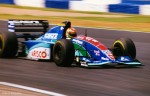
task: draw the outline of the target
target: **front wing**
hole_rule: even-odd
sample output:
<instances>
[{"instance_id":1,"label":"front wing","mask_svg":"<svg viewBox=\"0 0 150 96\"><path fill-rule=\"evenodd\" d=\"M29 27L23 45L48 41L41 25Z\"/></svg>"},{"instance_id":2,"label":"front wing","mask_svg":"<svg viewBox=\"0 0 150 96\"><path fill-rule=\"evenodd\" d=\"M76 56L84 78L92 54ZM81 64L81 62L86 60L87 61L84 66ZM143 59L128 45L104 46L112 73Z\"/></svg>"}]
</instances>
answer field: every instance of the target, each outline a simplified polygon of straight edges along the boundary
<instances>
[{"instance_id":1,"label":"front wing","mask_svg":"<svg viewBox=\"0 0 150 96\"><path fill-rule=\"evenodd\" d=\"M126 56L124 57L122 56L118 58L117 59L112 61L113 60L96 60L98 61L94 60L90 60L89 58L83 58L85 57L79 59L83 59L80 61L81 66L84 67L94 67L109 66L119 67L132 66L142 66L143 64L139 61L135 59L136 60L133 60Z\"/></svg>"}]
</instances>

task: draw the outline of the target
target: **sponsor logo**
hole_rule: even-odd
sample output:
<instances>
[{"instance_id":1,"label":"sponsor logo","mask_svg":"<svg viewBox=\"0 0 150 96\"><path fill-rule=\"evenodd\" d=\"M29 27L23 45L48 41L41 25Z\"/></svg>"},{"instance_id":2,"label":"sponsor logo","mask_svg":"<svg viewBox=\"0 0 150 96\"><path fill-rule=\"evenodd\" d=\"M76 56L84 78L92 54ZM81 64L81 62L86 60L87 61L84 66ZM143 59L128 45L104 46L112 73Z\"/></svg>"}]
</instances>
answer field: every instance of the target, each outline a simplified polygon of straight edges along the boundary
<instances>
[{"instance_id":1,"label":"sponsor logo","mask_svg":"<svg viewBox=\"0 0 150 96\"><path fill-rule=\"evenodd\" d=\"M73 39L72 41L78 44L82 45L83 43L84 42L76 39Z\"/></svg>"},{"instance_id":2,"label":"sponsor logo","mask_svg":"<svg viewBox=\"0 0 150 96\"><path fill-rule=\"evenodd\" d=\"M110 60L108 58L102 57L100 58L103 60Z\"/></svg>"},{"instance_id":3,"label":"sponsor logo","mask_svg":"<svg viewBox=\"0 0 150 96\"><path fill-rule=\"evenodd\" d=\"M58 34L56 33L46 33L44 36L44 38L49 39L57 39Z\"/></svg>"},{"instance_id":4,"label":"sponsor logo","mask_svg":"<svg viewBox=\"0 0 150 96\"><path fill-rule=\"evenodd\" d=\"M96 56L100 56L100 51L98 50L94 50L94 52Z\"/></svg>"},{"instance_id":5,"label":"sponsor logo","mask_svg":"<svg viewBox=\"0 0 150 96\"><path fill-rule=\"evenodd\" d=\"M86 37L86 40L89 41L94 42L98 42L98 41L90 37Z\"/></svg>"},{"instance_id":6,"label":"sponsor logo","mask_svg":"<svg viewBox=\"0 0 150 96\"><path fill-rule=\"evenodd\" d=\"M121 57L121 61L129 61L127 58L123 57Z\"/></svg>"},{"instance_id":7,"label":"sponsor logo","mask_svg":"<svg viewBox=\"0 0 150 96\"><path fill-rule=\"evenodd\" d=\"M28 57L28 58L35 59L50 59L50 49L48 48L36 48L34 49L33 49L29 52Z\"/></svg>"},{"instance_id":8,"label":"sponsor logo","mask_svg":"<svg viewBox=\"0 0 150 96\"><path fill-rule=\"evenodd\" d=\"M42 51L35 50L31 53L33 57L42 58L46 58L47 56L46 50Z\"/></svg>"},{"instance_id":9,"label":"sponsor logo","mask_svg":"<svg viewBox=\"0 0 150 96\"><path fill-rule=\"evenodd\" d=\"M108 56L111 60L115 60L114 56L112 54L109 50L102 50L103 53L107 55L105 56Z\"/></svg>"},{"instance_id":10,"label":"sponsor logo","mask_svg":"<svg viewBox=\"0 0 150 96\"><path fill-rule=\"evenodd\" d=\"M13 32L15 32L15 27L17 26L21 27L22 26L35 26L33 25L38 26L36 25L40 26L43 24L38 21L32 20L34 21L30 20L32 21L28 20L11 20L9 21L8 22L8 31Z\"/></svg>"},{"instance_id":11,"label":"sponsor logo","mask_svg":"<svg viewBox=\"0 0 150 96\"><path fill-rule=\"evenodd\" d=\"M35 20L31 21L25 20L27 21L21 20L17 20L15 21L9 21L7 22L11 24L18 23L39 23L39 21L33 21Z\"/></svg>"},{"instance_id":12,"label":"sponsor logo","mask_svg":"<svg viewBox=\"0 0 150 96\"><path fill-rule=\"evenodd\" d=\"M98 41L90 37L83 36L79 36L76 38L83 40L85 40L91 43L98 43Z\"/></svg>"}]
</instances>

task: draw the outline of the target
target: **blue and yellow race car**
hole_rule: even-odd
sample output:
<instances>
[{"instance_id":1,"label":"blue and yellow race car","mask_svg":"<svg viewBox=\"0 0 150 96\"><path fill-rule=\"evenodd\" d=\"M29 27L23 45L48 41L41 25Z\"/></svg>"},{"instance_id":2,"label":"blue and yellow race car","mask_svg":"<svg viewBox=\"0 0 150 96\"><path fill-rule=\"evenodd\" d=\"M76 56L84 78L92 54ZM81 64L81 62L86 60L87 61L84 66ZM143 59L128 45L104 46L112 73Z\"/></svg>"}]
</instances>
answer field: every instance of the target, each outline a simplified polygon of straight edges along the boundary
<instances>
[{"instance_id":1,"label":"blue and yellow race car","mask_svg":"<svg viewBox=\"0 0 150 96\"><path fill-rule=\"evenodd\" d=\"M70 21L66 21L61 24L49 29L49 25L48 21L44 20L9 20L8 23L8 31L10 32L1 32L0 35L0 57L3 58L10 58L15 57L24 56L28 59L35 60L53 60L57 66L67 67L71 66L74 62L79 66L85 67L112 66L118 66L122 65L131 66L141 66L142 64L136 58L136 48L133 41L131 39L127 38L122 38L115 40L113 44L112 43L112 48L107 48L105 45L93 38L85 35L80 35L76 37L68 39L65 38L66 30L71 27L71 23Z\"/></svg>"}]
</instances>

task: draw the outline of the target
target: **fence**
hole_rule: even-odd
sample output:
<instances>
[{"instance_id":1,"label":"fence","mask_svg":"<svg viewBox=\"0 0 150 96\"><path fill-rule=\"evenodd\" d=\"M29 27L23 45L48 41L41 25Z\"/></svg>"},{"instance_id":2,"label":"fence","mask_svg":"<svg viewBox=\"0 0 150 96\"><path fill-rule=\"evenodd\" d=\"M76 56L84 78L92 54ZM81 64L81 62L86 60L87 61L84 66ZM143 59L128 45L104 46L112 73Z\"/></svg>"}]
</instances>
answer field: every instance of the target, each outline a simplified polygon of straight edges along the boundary
<instances>
[{"instance_id":1,"label":"fence","mask_svg":"<svg viewBox=\"0 0 150 96\"><path fill-rule=\"evenodd\" d=\"M146 15L150 15L150 0L0 0L0 3L9 4L13 4L21 6L25 6L40 7L55 8L64 9L75 10L86 11L90 11L107 12L115 12L122 13L137 14Z\"/></svg>"}]
</instances>

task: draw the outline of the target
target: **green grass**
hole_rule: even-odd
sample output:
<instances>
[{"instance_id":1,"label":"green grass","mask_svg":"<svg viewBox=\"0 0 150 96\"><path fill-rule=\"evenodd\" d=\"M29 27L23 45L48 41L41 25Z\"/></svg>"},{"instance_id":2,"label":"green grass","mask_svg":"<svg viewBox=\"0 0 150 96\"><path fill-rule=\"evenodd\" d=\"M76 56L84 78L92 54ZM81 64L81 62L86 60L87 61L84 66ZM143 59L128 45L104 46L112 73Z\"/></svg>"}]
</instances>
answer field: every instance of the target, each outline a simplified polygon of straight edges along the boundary
<instances>
[{"instance_id":1,"label":"green grass","mask_svg":"<svg viewBox=\"0 0 150 96\"><path fill-rule=\"evenodd\" d=\"M1 4L0 5L2 7L16 8L23 9L40 10L44 11L63 12L67 13L66 12L71 14L72 13L81 13L101 15L102 16L98 17L74 17L56 16L32 16L32 14L30 15L20 15L4 14L0 14L0 19L44 19L48 20L53 23L55 23L55 24L64 20L69 20L75 22L74 26L76 24L80 26L96 27L105 28L109 28L107 27L114 29L128 30L139 31L150 32L150 16L139 15L129 14L111 13L93 12L74 11L70 10L57 9L49 8L43 8L27 7L11 5ZM104 16L107 15L106 17L100 17L103 16ZM114 17L114 16L118 16L118 17ZM120 15L122 17L119 17ZM54 22L57 21L56 23ZM79 24L82 23L84 24ZM99 24L101 25L96 25ZM113 26L116 25L118 26Z\"/></svg>"},{"instance_id":2,"label":"green grass","mask_svg":"<svg viewBox=\"0 0 150 96\"><path fill-rule=\"evenodd\" d=\"M113 13L96 12L93 12L79 11L68 10L62 9L46 8L29 7L23 6L19 6L4 4L0 4L1 7L8 7L13 8L26 9L39 10L46 11L61 12L76 13L81 13L92 14L103 15L101 16L105 15L109 15L110 17L68 17L66 18L71 18L83 20L88 20L99 21L103 21L118 22L130 22L145 23L150 23L150 16L138 15L129 14ZM115 14L116 16L119 15L128 16L126 17L117 17L119 18L111 17L112 16L114 16Z\"/></svg>"},{"instance_id":3,"label":"green grass","mask_svg":"<svg viewBox=\"0 0 150 96\"><path fill-rule=\"evenodd\" d=\"M127 17L117 18L113 18L109 17L111 18L105 17L73 17L71 18L83 20L87 20L100 21L113 22L127 22L131 23L129 22L134 23L150 23L150 17L148 16L130 16L132 17Z\"/></svg>"}]
</instances>

